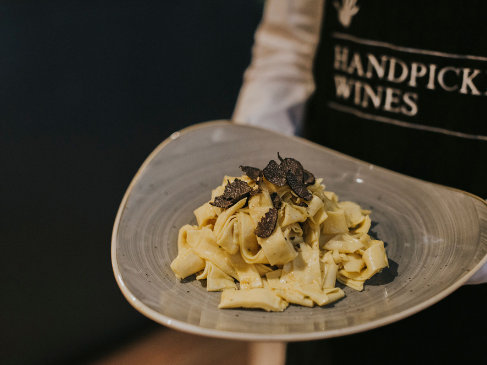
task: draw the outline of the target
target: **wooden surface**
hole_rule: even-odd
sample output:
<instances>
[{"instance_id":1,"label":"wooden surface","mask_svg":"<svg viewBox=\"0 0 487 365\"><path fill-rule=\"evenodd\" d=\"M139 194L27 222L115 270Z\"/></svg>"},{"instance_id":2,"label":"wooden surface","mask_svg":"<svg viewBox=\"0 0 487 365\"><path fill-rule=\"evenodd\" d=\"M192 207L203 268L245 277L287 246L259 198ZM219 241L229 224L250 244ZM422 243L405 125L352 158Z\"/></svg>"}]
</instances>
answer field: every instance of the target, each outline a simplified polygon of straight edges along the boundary
<instances>
[{"instance_id":1,"label":"wooden surface","mask_svg":"<svg viewBox=\"0 0 487 365\"><path fill-rule=\"evenodd\" d=\"M165 328L162 328L149 334L103 358L92 363L91 365L157 365L161 364L180 365L207 365L220 364L245 365L249 364L250 346L248 342L224 340L193 335Z\"/></svg>"},{"instance_id":2,"label":"wooden surface","mask_svg":"<svg viewBox=\"0 0 487 365\"><path fill-rule=\"evenodd\" d=\"M284 364L286 344L280 343L260 343L226 340L200 336L185 333L162 327L142 337L89 364L90 365L158 365L162 364L175 365L278 365Z\"/></svg>"}]
</instances>

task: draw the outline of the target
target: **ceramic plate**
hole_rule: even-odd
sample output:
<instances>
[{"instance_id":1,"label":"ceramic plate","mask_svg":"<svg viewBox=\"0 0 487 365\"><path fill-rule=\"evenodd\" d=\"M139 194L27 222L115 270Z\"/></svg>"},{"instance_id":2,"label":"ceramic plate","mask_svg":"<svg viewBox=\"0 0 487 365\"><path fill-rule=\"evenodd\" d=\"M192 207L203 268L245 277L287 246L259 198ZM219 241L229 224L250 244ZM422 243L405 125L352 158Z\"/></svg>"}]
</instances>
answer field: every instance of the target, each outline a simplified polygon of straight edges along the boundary
<instances>
[{"instance_id":1,"label":"ceramic plate","mask_svg":"<svg viewBox=\"0 0 487 365\"><path fill-rule=\"evenodd\" d=\"M487 260L487 204L479 198L463 192L414 179L359 161L299 138L286 136L258 128L221 122L211 122L197 125L174 134L150 155L132 181L118 211L112 237L112 263L116 279L125 297L137 310L157 322L177 329L202 335L245 340L288 341L310 340L350 334L378 327L401 319L432 305L458 288ZM239 164L264 168L270 159L276 159L278 150L282 156L296 158L317 177L323 177L326 188L338 194L341 200L351 200L372 211L371 235L385 242L391 266L367 282L362 293L345 288L346 298L327 306L310 308L291 305L284 312L270 313L260 310L233 309L225 310L217 309L221 293L207 292L198 280L177 280L169 266L177 254L178 229L186 223L197 224L192 211L210 199L211 190L221 184L224 175L241 176Z\"/></svg>"}]
</instances>

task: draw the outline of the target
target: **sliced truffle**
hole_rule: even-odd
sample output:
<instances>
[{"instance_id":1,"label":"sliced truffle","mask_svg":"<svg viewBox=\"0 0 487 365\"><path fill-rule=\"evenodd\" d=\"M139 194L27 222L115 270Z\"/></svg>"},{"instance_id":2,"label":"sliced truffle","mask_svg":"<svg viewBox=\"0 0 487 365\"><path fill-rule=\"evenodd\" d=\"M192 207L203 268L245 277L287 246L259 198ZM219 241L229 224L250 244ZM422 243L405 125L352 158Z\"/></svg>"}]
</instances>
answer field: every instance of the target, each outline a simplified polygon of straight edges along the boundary
<instances>
[{"instance_id":1,"label":"sliced truffle","mask_svg":"<svg viewBox=\"0 0 487 365\"><path fill-rule=\"evenodd\" d=\"M224 193L220 196L215 197L214 202L209 204L222 208L227 208L233 205L242 199L249 196L252 190L252 189L246 182L239 179L235 179L232 183L228 182L224 189Z\"/></svg>"},{"instance_id":2,"label":"sliced truffle","mask_svg":"<svg viewBox=\"0 0 487 365\"><path fill-rule=\"evenodd\" d=\"M264 167L263 173L266 179L273 184L279 186L284 186L286 183L286 175L279 164L278 164L273 160L271 160L265 168Z\"/></svg>"},{"instance_id":3,"label":"sliced truffle","mask_svg":"<svg viewBox=\"0 0 487 365\"><path fill-rule=\"evenodd\" d=\"M287 180L288 183L292 190L300 197L309 202L312 198L312 194L311 193L306 187L302 181L302 179L300 179L291 173L289 171L286 176Z\"/></svg>"},{"instance_id":4,"label":"sliced truffle","mask_svg":"<svg viewBox=\"0 0 487 365\"><path fill-rule=\"evenodd\" d=\"M286 158L282 160L281 164L281 168L284 172L286 174L289 172L296 176L299 180L303 181L304 171L302 164L298 161L292 158ZM281 159L280 155L279 158Z\"/></svg>"},{"instance_id":5,"label":"sliced truffle","mask_svg":"<svg viewBox=\"0 0 487 365\"><path fill-rule=\"evenodd\" d=\"M261 219L258 223L256 228L254 232L257 236L262 238L266 238L270 236L274 230L276 225L278 215L278 211L274 208L270 208L268 212Z\"/></svg>"},{"instance_id":6,"label":"sliced truffle","mask_svg":"<svg viewBox=\"0 0 487 365\"><path fill-rule=\"evenodd\" d=\"M210 204L217 207L226 209L236 203L232 200L229 200L223 197L223 196L224 195L215 197L213 202L210 202Z\"/></svg>"},{"instance_id":7,"label":"sliced truffle","mask_svg":"<svg viewBox=\"0 0 487 365\"><path fill-rule=\"evenodd\" d=\"M302 202L297 205L303 207L308 207L308 204L304 203L306 202Z\"/></svg>"},{"instance_id":8,"label":"sliced truffle","mask_svg":"<svg viewBox=\"0 0 487 365\"><path fill-rule=\"evenodd\" d=\"M262 178L263 174L263 173L260 169L248 166L240 166L240 168L248 177L257 182L258 181Z\"/></svg>"},{"instance_id":9,"label":"sliced truffle","mask_svg":"<svg viewBox=\"0 0 487 365\"><path fill-rule=\"evenodd\" d=\"M239 200L246 196L252 189L246 182L241 180L237 178L232 183L228 182L225 188L223 195L225 198L230 199Z\"/></svg>"},{"instance_id":10,"label":"sliced truffle","mask_svg":"<svg viewBox=\"0 0 487 365\"><path fill-rule=\"evenodd\" d=\"M303 182L306 187L315 183L315 178L313 174L309 171L303 168L301 163L295 159L291 158L282 158L278 152L278 157L281 162L280 166L286 175L291 172L298 180Z\"/></svg>"},{"instance_id":11,"label":"sliced truffle","mask_svg":"<svg viewBox=\"0 0 487 365\"><path fill-rule=\"evenodd\" d=\"M303 181L305 185L306 186L307 186L311 185L315 183L315 178L313 174L309 171L305 169L304 168L304 172Z\"/></svg>"},{"instance_id":12,"label":"sliced truffle","mask_svg":"<svg viewBox=\"0 0 487 365\"><path fill-rule=\"evenodd\" d=\"M271 194L271 197L274 208L279 209L281 205L282 201L282 200L279 195L275 192Z\"/></svg>"}]
</instances>

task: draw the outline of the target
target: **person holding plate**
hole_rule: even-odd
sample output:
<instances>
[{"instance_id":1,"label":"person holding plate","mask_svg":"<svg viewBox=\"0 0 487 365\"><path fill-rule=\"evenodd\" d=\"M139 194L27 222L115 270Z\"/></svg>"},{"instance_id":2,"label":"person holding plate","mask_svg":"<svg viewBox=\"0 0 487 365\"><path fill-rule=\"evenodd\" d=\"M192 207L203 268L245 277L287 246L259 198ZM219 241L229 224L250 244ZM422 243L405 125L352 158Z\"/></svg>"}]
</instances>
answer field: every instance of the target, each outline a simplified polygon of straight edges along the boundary
<instances>
[{"instance_id":1,"label":"person holding plate","mask_svg":"<svg viewBox=\"0 0 487 365\"><path fill-rule=\"evenodd\" d=\"M484 160L487 155L487 48L483 43L487 33L481 14L487 13L487 3L480 1L441 0L391 2L383 0L298 0L267 0L263 19L256 33L252 61L246 72L233 117L236 123L256 125L290 135L296 134L335 150L385 168L424 180L463 190L487 199L487 171ZM487 300L484 286L476 288L462 288L435 306L399 323L346 338L360 344L371 343L373 338L389 340L393 335L399 343L406 343L412 339L432 348L448 344L462 348L474 356L476 352L466 338L456 343L447 337L460 330L462 323L449 308L461 308L472 300ZM334 352L340 345L340 339L288 345L288 364L306 358L315 361L324 347ZM483 315L480 308L469 306L469 326L475 325L479 332L487 323L477 320ZM487 265L468 280L468 284L487 282ZM435 325L446 318L450 321L450 329L442 333L434 330ZM452 359L455 355L446 347L438 358ZM388 350L380 346L385 355L402 347L390 346ZM419 349L409 353L419 355Z\"/></svg>"}]
</instances>

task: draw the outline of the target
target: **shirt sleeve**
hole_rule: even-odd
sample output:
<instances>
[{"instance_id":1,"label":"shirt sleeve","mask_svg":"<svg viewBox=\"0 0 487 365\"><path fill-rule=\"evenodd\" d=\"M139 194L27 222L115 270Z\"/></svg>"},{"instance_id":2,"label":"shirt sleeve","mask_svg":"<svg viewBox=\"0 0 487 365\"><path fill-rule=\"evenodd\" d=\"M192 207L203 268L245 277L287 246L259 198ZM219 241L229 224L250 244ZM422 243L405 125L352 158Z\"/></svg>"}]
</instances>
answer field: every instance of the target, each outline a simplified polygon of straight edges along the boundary
<instances>
[{"instance_id":1,"label":"shirt sleeve","mask_svg":"<svg viewBox=\"0 0 487 365\"><path fill-rule=\"evenodd\" d=\"M487 283L487 263L486 263L465 283L468 284L478 284Z\"/></svg>"},{"instance_id":2,"label":"shirt sleeve","mask_svg":"<svg viewBox=\"0 0 487 365\"><path fill-rule=\"evenodd\" d=\"M486 283L487 281L487 264L485 264L465 283L468 284L479 284Z\"/></svg>"},{"instance_id":3,"label":"shirt sleeve","mask_svg":"<svg viewBox=\"0 0 487 365\"><path fill-rule=\"evenodd\" d=\"M244 82L240 92L232 119L237 123L254 125L259 126L290 135L299 133L302 125L305 103L314 90L314 83L312 73L313 61L318 43L320 30L323 14L324 0L267 0L262 21L255 34L255 41L252 53L252 61L244 75Z\"/></svg>"}]
</instances>

